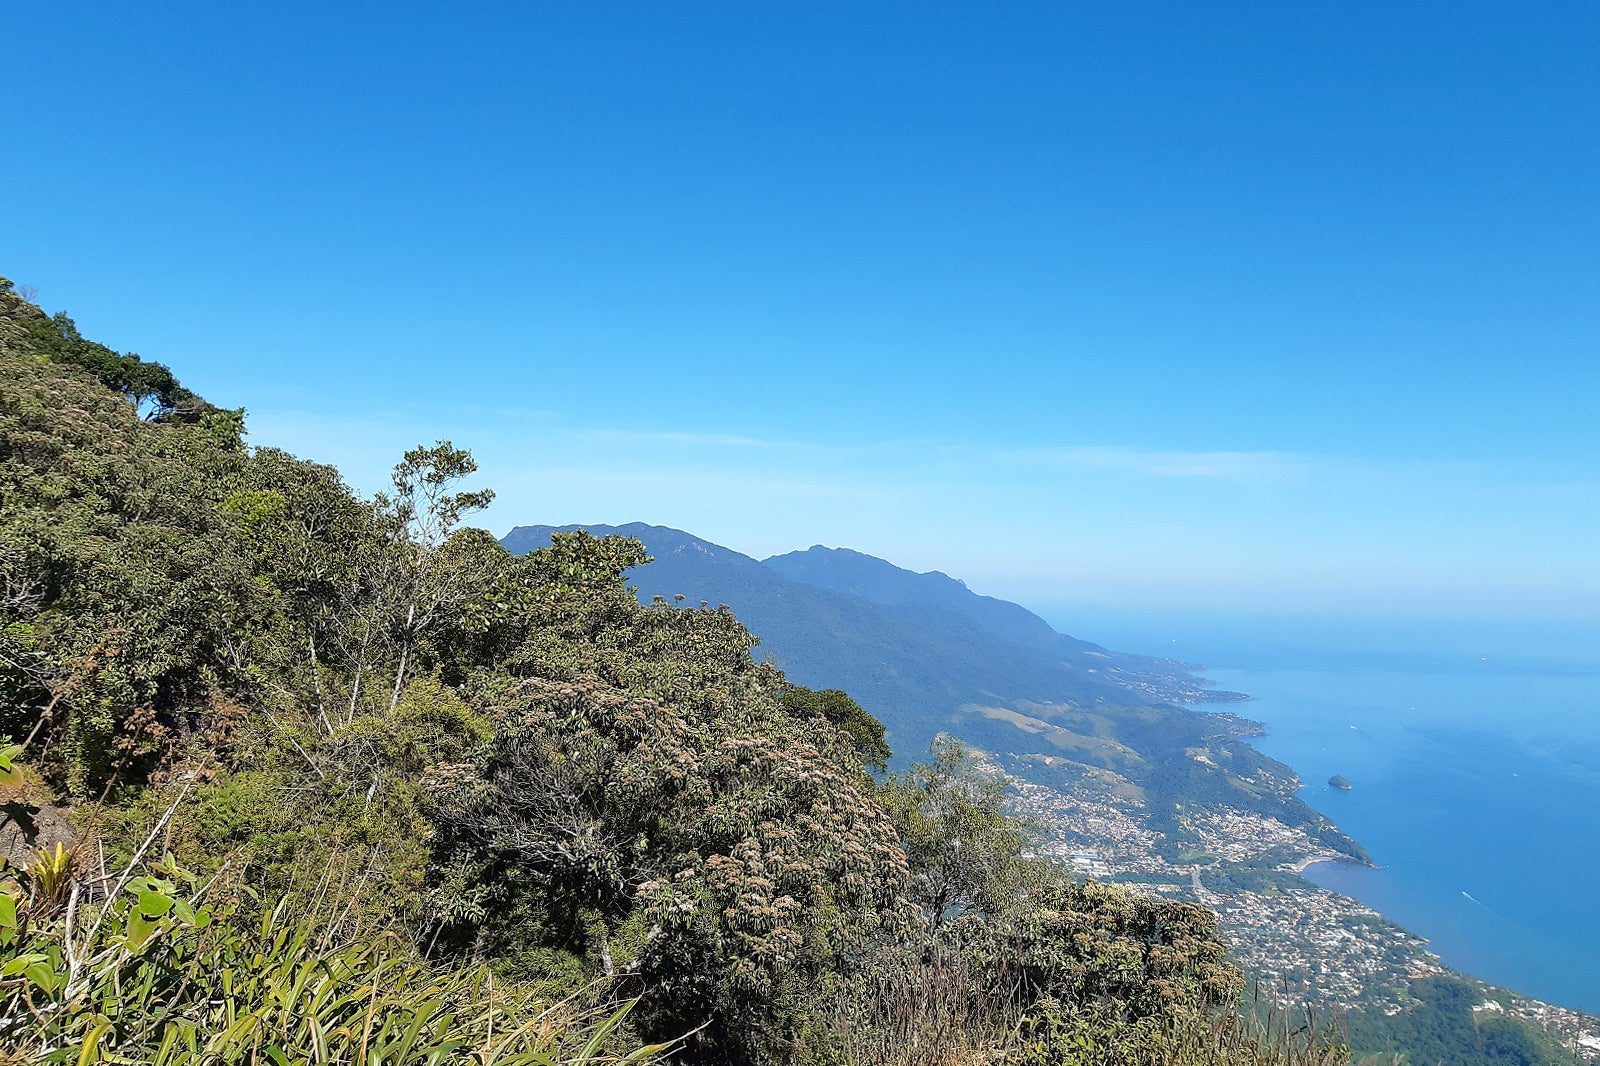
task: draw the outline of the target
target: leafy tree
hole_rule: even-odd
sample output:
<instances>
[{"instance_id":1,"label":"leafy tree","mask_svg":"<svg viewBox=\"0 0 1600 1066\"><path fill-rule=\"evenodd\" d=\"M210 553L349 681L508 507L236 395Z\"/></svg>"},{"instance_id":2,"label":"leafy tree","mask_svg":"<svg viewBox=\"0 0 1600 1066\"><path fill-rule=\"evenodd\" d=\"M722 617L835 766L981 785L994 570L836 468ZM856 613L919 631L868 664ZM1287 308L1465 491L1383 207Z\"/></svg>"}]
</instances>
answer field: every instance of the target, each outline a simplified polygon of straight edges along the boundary
<instances>
[{"instance_id":1,"label":"leafy tree","mask_svg":"<svg viewBox=\"0 0 1600 1066\"><path fill-rule=\"evenodd\" d=\"M1003 913L1015 900L1031 868L1022 860L1023 826L1004 812L1004 781L975 767L965 745L945 735L935 742L932 762L913 766L907 773L890 778L881 794L902 839L912 873L911 894L935 928L971 909L988 916Z\"/></svg>"},{"instance_id":2,"label":"leafy tree","mask_svg":"<svg viewBox=\"0 0 1600 1066\"><path fill-rule=\"evenodd\" d=\"M353 651L368 627L366 593L356 567L364 547L379 539L371 508L355 498L333 468L301 461L277 449L257 448L247 466L240 490L222 501L221 511L234 518L253 556L271 617L256 628L257 646L249 651L259 666L254 674L262 687L271 691L283 713L310 706L326 733L354 716L355 707L335 708L332 687L338 680L337 672L359 658Z\"/></svg>"},{"instance_id":3,"label":"leafy tree","mask_svg":"<svg viewBox=\"0 0 1600 1066\"><path fill-rule=\"evenodd\" d=\"M492 503L493 491L455 492L451 487L478 470L469 451L456 448L448 441L440 441L431 447L418 447L408 451L392 473L393 496L379 495L375 507L389 532L379 593L390 601L395 614L392 638L399 654L389 704L391 711L400 697L415 644L447 620L472 594L473 553L447 550L463 517Z\"/></svg>"},{"instance_id":4,"label":"leafy tree","mask_svg":"<svg viewBox=\"0 0 1600 1066\"><path fill-rule=\"evenodd\" d=\"M845 692L838 689L812 690L800 685L791 684L779 694L784 708L791 715L799 717L821 717L848 735L865 765L880 772L886 769L892 752L887 742L885 725L867 712Z\"/></svg>"},{"instance_id":5,"label":"leafy tree","mask_svg":"<svg viewBox=\"0 0 1600 1066\"><path fill-rule=\"evenodd\" d=\"M1007 964L1015 968L1019 987L1026 993L1113 1008L1130 1021L1153 1017L1187 1006L1208 1008L1231 1004L1244 985L1240 972L1225 960L1226 949L1217 936L1217 915L1202 906L1135 894L1119 887L1090 882L1059 883L1029 895L994 927Z\"/></svg>"}]
</instances>

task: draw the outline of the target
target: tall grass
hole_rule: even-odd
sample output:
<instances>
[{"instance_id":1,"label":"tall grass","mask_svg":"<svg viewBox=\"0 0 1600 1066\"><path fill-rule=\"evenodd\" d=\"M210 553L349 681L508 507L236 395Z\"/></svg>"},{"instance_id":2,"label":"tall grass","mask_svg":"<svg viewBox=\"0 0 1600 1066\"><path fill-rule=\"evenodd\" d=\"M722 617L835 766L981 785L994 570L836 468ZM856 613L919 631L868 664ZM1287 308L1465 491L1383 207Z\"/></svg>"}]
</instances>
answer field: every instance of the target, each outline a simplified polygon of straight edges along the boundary
<instances>
[{"instance_id":1,"label":"tall grass","mask_svg":"<svg viewBox=\"0 0 1600 1066\"><path fill-rule=\"evenodd\" d=\"M332 937L328 921L285 900L261 913L240 901L208 903L220 886L200 886L169 862L152 864L147 873L73 879L64 907L54 901L60 886L47 883L51 856L0 880L0 1061L11 1063L114 1063L178 1066L245 1063L262 1066L441 1066L450 1062L500 1066L574 1066L604 1063L648 1064L661 1061L665 1046L640 1047L621 1032L630 1005L544 1000L495 980L484 967L438 970L416 956L407 939L392 931Z\"/></svg>"},{"instance_id":2,"label":"tall grass","mask_svg":"<svg viewBox=\"0 0 1600 1066\"><path fill-rule=\"evenodd\" d=\"M1063 1003L1047 997L1020 1008L1016 988L999 988L971 972L956 956L931 953L927 958L880 960L877 977L839 989L827 1009L827 1052L816 1060L846 1066L969 1066L1011 1064L1022 1066L1347 1066L1352 1058L1337 1029L1308 1011L1301 1015L1255 1002L1233 1009L1181 1008L1157 1017L1127 1020L1116 1003Z\"/></svg>"}]
</instances>

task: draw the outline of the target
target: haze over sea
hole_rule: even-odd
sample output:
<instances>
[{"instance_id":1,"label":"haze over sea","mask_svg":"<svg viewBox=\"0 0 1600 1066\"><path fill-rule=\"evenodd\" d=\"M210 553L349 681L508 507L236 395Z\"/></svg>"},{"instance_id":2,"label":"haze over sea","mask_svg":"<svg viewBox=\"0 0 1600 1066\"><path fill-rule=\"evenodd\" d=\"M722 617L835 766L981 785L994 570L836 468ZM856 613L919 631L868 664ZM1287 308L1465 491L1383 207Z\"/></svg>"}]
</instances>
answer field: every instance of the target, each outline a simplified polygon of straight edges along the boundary
<instances>
[{"instance_id":1,"label":"haze over sea","mask_svg":"<svg viewBox=\"0 0 1600 1066\"><path fill-rule=\"evenodd\" d=\"M1053 613L1056 627L1122 650L1168 655L1204 664L1218 686L1252 694L1254 701L1236 709L1265 723L1269 732L1256 746L1298 770L1306 785L1302 795L1368 848L1382 869L1319 863L1307 875L1325 888L1353 896L1432 942L1431 947L1456 969L1547 1001L1600 1013L1600 930L1594 894L1600 883L1600 624L1582 623L1500 625L1248 618L1135 618L1084 609ZM1354 786L1346 793L1325 784L1336 773Z\"/></svg>"}]
</instances>

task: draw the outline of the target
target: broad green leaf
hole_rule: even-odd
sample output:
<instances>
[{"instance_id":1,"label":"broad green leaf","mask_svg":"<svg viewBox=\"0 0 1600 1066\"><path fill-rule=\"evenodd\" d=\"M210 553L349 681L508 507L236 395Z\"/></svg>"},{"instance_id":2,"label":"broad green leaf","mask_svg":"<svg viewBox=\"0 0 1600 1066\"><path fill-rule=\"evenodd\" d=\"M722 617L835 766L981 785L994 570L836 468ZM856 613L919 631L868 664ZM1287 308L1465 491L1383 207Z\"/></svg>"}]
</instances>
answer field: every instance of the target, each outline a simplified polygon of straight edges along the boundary
<instances>
[{"instance_id":1,"label":"broad green leaf","mask_svg":"<svg viewBox=\"0 0 1600 1066\"><path fill-rule=\"evenodd\" d=\"M0 966L0 977L13 976L23 973L27 967L35 963L48 961L48 956L36 953L17 956Z\"/></svg>"},{"instance_id":2,"label":"broad green leaf","mask_svg":"<svg viewBox=\"0 0 1600 1066\"><path fill-rule=\"evenodd\" d=\"M142 913L151 918L158 918L165 915L174 905L174 899L169 896L152 889L146 889L139 894L139 908Z\"/></svg>"},{"instance_id":3,"label":"broad green leaf","mask_svg":"<svg viewBox=\"0 0 1600 1066\"><path fill-rule=\"evenodd\" d=\"M54 967L43 961L29 964L22 973L36 986L48 993L53 992L62 984L63 978Z\"/></svg>"},{"instance_id":4,"label":"broad green leaf","mask_svg":"<svg viewBox=\"0 0 1600 1066\"><path fill-rule=\"evenodd\" d=\"M128 949L136 952L142 948L157 928L156 923L146 918L138 909L129 914L125 932Z\"/></svg>"}]
</instances>

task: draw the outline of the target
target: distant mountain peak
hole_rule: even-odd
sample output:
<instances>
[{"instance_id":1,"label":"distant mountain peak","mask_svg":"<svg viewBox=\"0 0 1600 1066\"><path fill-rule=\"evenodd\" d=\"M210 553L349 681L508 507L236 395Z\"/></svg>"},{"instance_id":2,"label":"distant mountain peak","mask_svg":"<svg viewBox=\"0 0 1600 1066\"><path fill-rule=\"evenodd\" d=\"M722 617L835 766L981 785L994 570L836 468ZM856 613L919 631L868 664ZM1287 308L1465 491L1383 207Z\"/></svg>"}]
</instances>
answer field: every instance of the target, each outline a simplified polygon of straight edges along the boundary
<instances>
[{"instance_id":1,"label":"distant mountain peak","mask_svg":"<svg viewBox=\"0 0 1600 1066\"><path fill-rule=\"evenodd\" d=\"M760 560L675 528L637 522L620 525L517 526L501 540L508 550L523 553L549 544L550 534L584 528L597 535L622 534L640 539L656 562L629 572L645 601L658 594L728 604L788 672L804 685L856 687L858 697L904 729L906 715L927 716L958 690L988 699L1001 692L1019 698L1097 702L1193 701L1214 698L1180 664L1117 653L1055 631L1046 621L1018 604L973 593L965 583L941 571L915 572L855 549L820 545Z\"/></svg>"},{"instance_id":2,"label":"distant mountain peak","mask_svg":"<svg viewBox=\"0 0 1600 1066\"><path fill-rule=\"evenodd\" d=\"M814 545L808 549L770 557L762 562L793 578L826 587L854 586L849 590L878 602L916 602L935 601L952 592L968 593L965 583L941 571L916 572L900 567L881 558L849 548Z\"/></svg>"},{"instance_id":3,"label":"distant mountain peak","mask_svg":"<svg viewBox=\"0 0 1600 1066\"><path fill-rule=\"evenodd\" d=\"M572 532L583 529L597 536L618 535L634 537L644 543L652 556L658 558L692 551L704 555L754 566L761 565L752 558L720 545L676 528L639 522L619 524L578 523L555 526L542 524L517 526L500 539L503 546L518 555L550 545L551 533Z\"/></svg>"}]
</instances>

